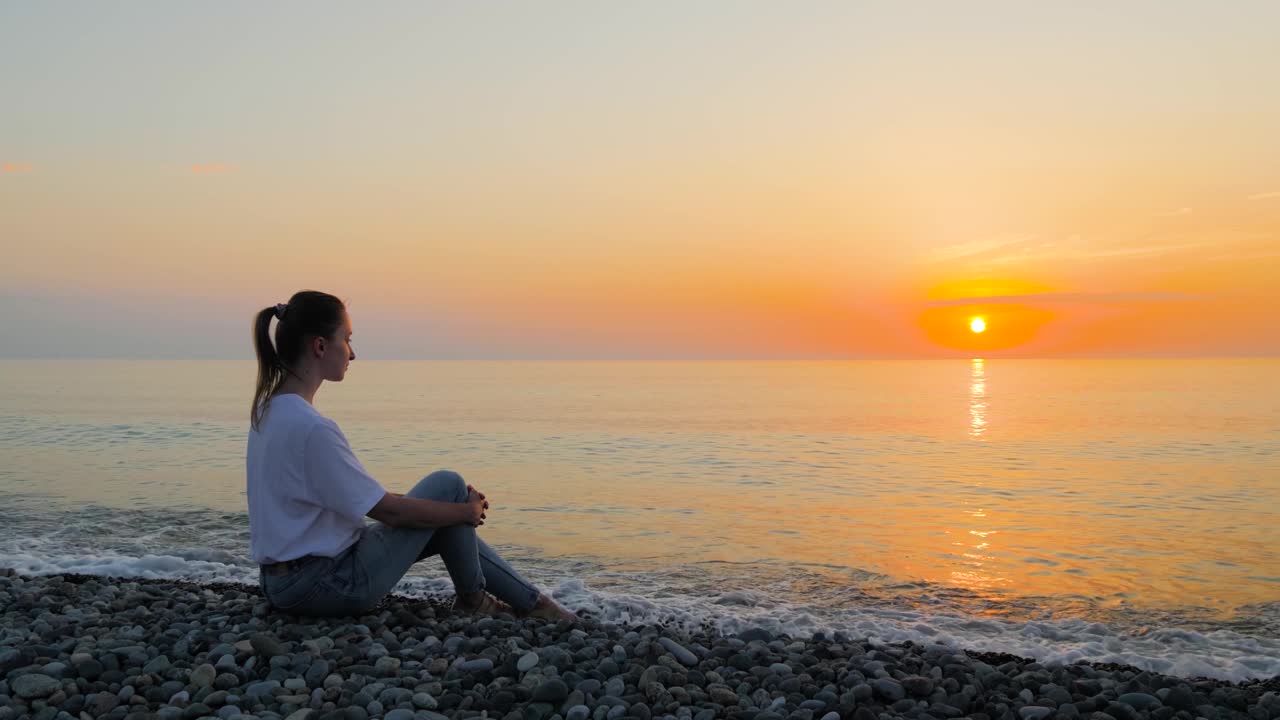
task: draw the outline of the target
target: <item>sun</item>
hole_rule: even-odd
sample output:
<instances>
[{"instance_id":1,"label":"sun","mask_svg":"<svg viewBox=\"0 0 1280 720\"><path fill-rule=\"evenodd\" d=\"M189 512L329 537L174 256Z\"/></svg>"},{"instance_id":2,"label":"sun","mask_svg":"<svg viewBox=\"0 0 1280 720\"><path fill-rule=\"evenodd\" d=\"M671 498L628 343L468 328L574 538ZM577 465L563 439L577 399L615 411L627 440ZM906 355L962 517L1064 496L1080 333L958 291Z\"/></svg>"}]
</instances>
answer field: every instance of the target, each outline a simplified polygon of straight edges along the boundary
<instances>
[{"instance_id":1,"label":"sun","mask_svg":"<svg viewBox=\"0 0 1280 720\"><path fill-rule=\"evenodd\" d=\"M974 317L969 324L970 330L974 333L981 333L985 331L986 327L986 323L984 319L980 317Z\"/></svg>"}]
</instances>

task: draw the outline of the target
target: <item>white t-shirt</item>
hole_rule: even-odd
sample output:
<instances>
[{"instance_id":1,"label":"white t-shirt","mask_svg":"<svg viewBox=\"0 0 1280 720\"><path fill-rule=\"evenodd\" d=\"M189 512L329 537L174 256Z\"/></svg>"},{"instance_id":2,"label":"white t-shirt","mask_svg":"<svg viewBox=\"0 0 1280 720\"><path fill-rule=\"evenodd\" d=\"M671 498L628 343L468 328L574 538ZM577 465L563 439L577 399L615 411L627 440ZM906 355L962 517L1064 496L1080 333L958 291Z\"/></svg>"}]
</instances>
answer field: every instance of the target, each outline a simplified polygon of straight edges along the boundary
<instances>
[{"instance_id":1,"label":"white t-shirt","mask_svg":"<svg viewBox=\"0 0 1280 720\"><path fill-rule=\"evenodd\" d=\"M365 516L387 491L369 474L355 456L337 424L320 413L298 394L281 394L271 399L258 430L250 429L247 446L247 494L250 525L250 555L259 564L271 564L310 555L334 557L354 544L363 528Z\"/></svg>"}]
</instances>

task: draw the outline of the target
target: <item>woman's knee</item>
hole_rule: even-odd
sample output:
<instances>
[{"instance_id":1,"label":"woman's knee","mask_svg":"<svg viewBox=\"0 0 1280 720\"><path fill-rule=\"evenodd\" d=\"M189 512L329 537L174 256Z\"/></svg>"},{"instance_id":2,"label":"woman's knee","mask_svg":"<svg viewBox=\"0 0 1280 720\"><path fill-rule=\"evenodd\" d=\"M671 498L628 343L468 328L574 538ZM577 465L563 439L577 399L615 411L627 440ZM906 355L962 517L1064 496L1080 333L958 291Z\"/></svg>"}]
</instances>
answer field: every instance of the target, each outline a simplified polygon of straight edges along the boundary
<instances>
[{"instance_id":1,"label":"woman's knee","mask_svg":"<svg viewBox=\"0 0 1280 720\"><path fill-rule=\"evenodd\" d=\"M451 470L437 470L423 478L409 494L414 497L455 502L464 502L467 497L467 491L466 482L459 473Z\"/></svg>"}]
</instances>

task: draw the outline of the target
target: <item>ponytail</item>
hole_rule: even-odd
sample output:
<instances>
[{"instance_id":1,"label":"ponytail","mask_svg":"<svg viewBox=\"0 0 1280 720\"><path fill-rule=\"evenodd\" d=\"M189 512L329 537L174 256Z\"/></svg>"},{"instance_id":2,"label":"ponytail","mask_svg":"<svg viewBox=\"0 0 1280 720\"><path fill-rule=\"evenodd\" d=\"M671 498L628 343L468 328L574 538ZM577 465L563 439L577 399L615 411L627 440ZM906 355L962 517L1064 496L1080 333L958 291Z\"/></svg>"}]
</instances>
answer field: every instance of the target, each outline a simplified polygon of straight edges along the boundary
<instances>
[{"instance_id":1,"label":"ponytail","mask_svg":"<svg viewBox=\"0 0 1280 720\"><path fill-rule=\"evenodd\" d=\"M258 430L271 398L280 387L286 373L295 374L291 367L301 357L306 342L312 337L332 338L344 321L345 305L336 296L316 291L302 291L294 294L288 303L265 308L257 313L253 325L253 339L258 365L257 380L250 417L252 429ZM269 333L270 322L273 317L278 318L274 344Z\"/></svg>"},{"instance_id":2,"label":"ponytail","mask_svg":"<svg viewBox=\"0 0 1280 720\"><path fill-rule=\"evenodd\" d=\"M276 309L272 307L261 310L255 318L253 330L254 345L258 362L257 380L251 413L251 427L258 431L266 406L266 400L275 393L283 379L283 369L277 351L269 336L270 321L275 315Z\"/></svg>"}]
</instances>

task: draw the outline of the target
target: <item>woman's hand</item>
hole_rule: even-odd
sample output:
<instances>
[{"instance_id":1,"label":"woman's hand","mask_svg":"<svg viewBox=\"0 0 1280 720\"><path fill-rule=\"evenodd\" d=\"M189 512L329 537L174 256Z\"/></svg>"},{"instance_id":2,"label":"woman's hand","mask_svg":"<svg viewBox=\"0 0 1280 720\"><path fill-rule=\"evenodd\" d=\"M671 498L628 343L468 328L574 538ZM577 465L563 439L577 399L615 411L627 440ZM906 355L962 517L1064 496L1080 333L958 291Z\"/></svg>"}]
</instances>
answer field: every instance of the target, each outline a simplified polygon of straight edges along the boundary
<instances>
[{"instance_id":1,"label":"woman's hand","mask_svg":"<svg viewBox=\"0 0 1280 720\"><path fill-rule=\"evenodd\" d=\"M486 517L485 512L489 506L484 494L479 491L472 486L468 484L468 501L467 499L468 513L465 523L475 527L483 525Z\"/></svg>"}]
</instances>

